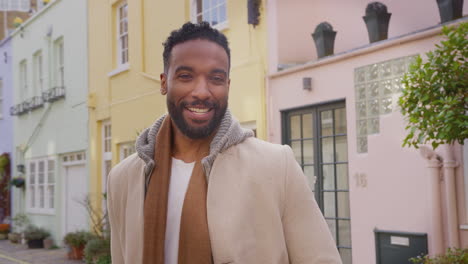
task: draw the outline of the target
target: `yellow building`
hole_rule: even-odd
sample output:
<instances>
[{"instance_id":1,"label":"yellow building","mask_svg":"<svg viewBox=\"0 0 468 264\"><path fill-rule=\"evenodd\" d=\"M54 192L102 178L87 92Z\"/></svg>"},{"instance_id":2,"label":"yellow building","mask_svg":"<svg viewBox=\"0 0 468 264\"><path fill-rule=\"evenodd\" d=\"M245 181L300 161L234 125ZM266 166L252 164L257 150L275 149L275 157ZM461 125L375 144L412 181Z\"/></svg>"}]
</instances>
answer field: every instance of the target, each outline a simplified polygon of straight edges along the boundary
<instances>
[{"instance_id":1,"label":"yellow building","mask_svg":"<svg viewBox=\"0 0 468 264\"><path fill-rule=\"evenodd\" d=\"M265 77L267 65L265 3L259 0L241 1L213 0L176 0L172 1L154 0L136 0L132 1L120 0L99 1L88 0L89 52L89 93L88 97L90 140L90 171L91 193L95 198L98 206L102 205L101 194L105 192L105 184L106 176L111 167L134 151L134 142L138 133L150 125L160 116L166 112L166 100L159 92L160 84L159 74L163 71L162 44L171 31L179 27L185 22L201 19L209 21L226 35L230 41L231 55L231 82L229 107L244 127L255 129L259 138L266 139L266 128ZM253 15L257 9L259 14L257 26L249 23L255 16L248 16L250 10Z\"/></svg>"}]
</instances>

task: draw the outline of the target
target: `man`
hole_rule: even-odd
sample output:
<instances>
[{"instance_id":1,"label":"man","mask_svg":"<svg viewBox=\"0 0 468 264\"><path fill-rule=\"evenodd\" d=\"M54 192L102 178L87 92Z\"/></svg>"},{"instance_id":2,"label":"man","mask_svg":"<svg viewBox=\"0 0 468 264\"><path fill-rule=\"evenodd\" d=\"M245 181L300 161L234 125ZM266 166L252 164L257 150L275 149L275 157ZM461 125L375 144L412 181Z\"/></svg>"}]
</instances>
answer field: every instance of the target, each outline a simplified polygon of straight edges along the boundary
<instances>
[{"instance_id":1,"label":"man","mask_svg":"<svg viewBox=\"0 0 468 264\"><path fill-rule=\"evenodd\" d=\"M296 263L341 263L337 249L305 178L289 147L272 144L254 138L252 131L243 129L227 109L229 88L230 52L226 37L206 23L195 24L186 23L178 31L173 31L164 44L164 71L161 75L161 94L166 95L169 114L162 117L140 135L136 143L137 154L132 155L116 166L109 175L108 188L108 205L111 234L112 263L176 264L235 263L249 264Z\"/></svg>"}]
</instances>

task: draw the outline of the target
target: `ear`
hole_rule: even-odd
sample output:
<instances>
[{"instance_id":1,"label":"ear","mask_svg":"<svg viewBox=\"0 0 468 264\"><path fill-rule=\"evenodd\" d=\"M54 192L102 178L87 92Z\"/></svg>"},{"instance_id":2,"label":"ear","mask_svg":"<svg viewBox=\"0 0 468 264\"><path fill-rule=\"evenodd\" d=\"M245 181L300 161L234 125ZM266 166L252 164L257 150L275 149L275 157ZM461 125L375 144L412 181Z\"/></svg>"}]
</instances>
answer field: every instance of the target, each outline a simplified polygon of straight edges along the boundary
<instances>
[{"instance_id":1,"label":"ear","mask_svg":"<svg viewBox=\"0 0 468 264\"><path fill-rule=\"evenodd\" d=\"M228 78L227 88L229 93L230 85L231 80L229 79Z\"/></svg>"},{"instance_id":2,"label":"ear","mask_svg":"<svg viewBox=\"0 0 468 264\"><path fill-rule=\"evenodd\" d=\"M161 83L160 91L162 95L166 95L167 93L167 75L165 73L161 73L160 75Z\"/></svg>"}]
</instances>

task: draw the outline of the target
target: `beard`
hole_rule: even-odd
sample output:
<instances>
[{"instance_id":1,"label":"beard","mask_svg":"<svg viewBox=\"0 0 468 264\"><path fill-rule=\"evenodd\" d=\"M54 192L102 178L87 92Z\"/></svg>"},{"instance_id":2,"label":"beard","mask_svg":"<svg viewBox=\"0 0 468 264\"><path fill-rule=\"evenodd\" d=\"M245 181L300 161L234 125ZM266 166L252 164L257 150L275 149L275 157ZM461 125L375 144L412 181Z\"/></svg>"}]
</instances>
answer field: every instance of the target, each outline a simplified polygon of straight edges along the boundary
<instances>
[{"instance_id":1,"label":"beard","mask_svg":"<svg viewBox=\"0 0 468 264\"><path fill-rule=\"evenodd\" d=\"M180 131L186 136L191 139L202 139L207 137L211 135L220 125L225 113L227 109L227 98L225 99L225 103L222 105L206 101L197 100L191 103L185 102L181 102L178 106L167 96L167 105L169 114L172 120ZM198 127L194 127L189 124L185 119L183 115L184 109L190 106L204 106L211 109L210 111L214 111L213 118L204 126ZM196 122L194 119L193 121L195 124Z\"/></svg>"}]
</instances>

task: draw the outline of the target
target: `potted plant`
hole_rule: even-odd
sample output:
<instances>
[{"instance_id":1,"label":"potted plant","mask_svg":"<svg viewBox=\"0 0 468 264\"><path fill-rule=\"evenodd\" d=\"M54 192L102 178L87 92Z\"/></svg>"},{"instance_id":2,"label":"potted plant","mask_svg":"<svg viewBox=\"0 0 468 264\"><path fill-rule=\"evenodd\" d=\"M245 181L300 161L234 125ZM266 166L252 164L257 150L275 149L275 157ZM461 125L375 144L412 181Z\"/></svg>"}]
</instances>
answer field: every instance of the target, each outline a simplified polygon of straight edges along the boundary
<instances>
[{"instance_id":1,"label":"potted plant","mask_svg":"<svg viewBox=\"0 0 468 264\"><path fill-rule=\"evenodd\" d=\"M51 1L49 0L43 0L43 4L46 5Z\"/></svg>"},{"instance_id":2,"label":"potted plant","mask_svg":"<svg viewBox=\"0 0 468 264\"><path fill-rule=\"evenodd\" d=\"M71 232L66 234L63 240L65 244L69 246L71 250L70 251L68 256L70 260L71 259L81 260L83 257L83 252L84 248L88 241L94 238L95 237L92 233L85 231L77 231L75 232Z\"/></svg>"},{"instance_id":3,"label":"potted plant","mask_svg":"<svg viewBox=\"0 0 468 264\"><path fill-rule=\"evenodd\" d=\"M441 23L443 23L460 18L462 17L463 7L464 0L437 0L438 7L441 20Z\"/></svg>"},{"instance_id":4,"label":"potted plant","mask_svg":"<svg viewBox=\"0 0 468 264\"><path fill-rule=\"evenodd\" d=\"M18 188L20 188L24 187L25 183L25 181L23 177L17 177L13 178L10 182L10 184Z\"/></svg>"},{"instance_id":5,"label":"potted plant","mask_svg":"<svg viewBox=\"0 0 468 264\"><path fill-rule=\"evenodd\" d=\"M8 238L8 233L10 229L10 225L8 224L0 224L0 240L3 240Z\"/></svg>"},{"instance_id":6,"label":"potted plant","mask_svg":"<svg viewBox=\"0 0 468 264\"><path fill-rule=\"evenodd\" d=\"M42 228L33 225L29 225L24 232L25 239L27 240L28 248L32 249L35 248L42 248L44 247L43 240L49 236L50 236L50 233L46 230Z\"/></svg>"},{"instance_id":7,"label":"potted plant","mask_svg":"<svg viewBox=\"0 0 468 264\"><path fill-rule=\"evenodd\" d=\"M334 51L334 43L337 32L333 31L333 27L327 22L321 22L316 28L312 36L314 40L317 51L317 55L319 59L326 56L333 55Z\"/></svg>"},{"instance_id":8,"label":"potted plant","mask_svg":"<svg viewBox=\"0 0 468 264\"><path fill-rule=\"evenodd\" d=\"M13 225L15 229L16 232L13 232L8 235L9 240L13 243L20 243L22 239L22 235L26 226L30 223L29 219L26 214L21 213L17 213L14 218L12 218Z\"/></svg>"},{"instance_id":9,"label":"potted plant","mask_svg":"<svg viewBox=\"0 0 468 264\"><path fill-rule=\"evenodd\" d=\"M23 19L19 17L16 17L13 22L14 27L18 27L23 23Z\"/></svg>"},{"instance_id":10,"label":"potted plant","mask_svg":"<svg viewBox=\"0 0 468 264\"><path fill-rule=\"evenodd\" d=\"M85 248L84 251L86 263L105 264L110 264L111 262L110 243L110 239L107 237L98 237L96 238L91 240L87 243Z\"/></svg>"},{"instance_id":11,"label":"potted plant","mask_svg":"<svg viewBox=\"0 0 468 264\"><path fill-rule=\"evenodd\" d=\"M377 2L372 2L367 5L365 12L367 12L363 18L365 22L368 32L370 43L382 40L387 39L388 35L388 31L391 14L387 12L387 7L383 3Z\"/></svg>"},{"instance_id":12,"label":"potted plant","mask_svg":"<svg viewBox=\"0 0 468 264\"><path fill-rule=\"evenodd\" d=\"M464 249L448 248L447 252L444 254L432 257L427 256L429 255L424 255L408 259L414 264L443 264L468 263L468 249Z\"/></svg>"}]
</instances>

